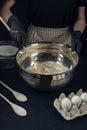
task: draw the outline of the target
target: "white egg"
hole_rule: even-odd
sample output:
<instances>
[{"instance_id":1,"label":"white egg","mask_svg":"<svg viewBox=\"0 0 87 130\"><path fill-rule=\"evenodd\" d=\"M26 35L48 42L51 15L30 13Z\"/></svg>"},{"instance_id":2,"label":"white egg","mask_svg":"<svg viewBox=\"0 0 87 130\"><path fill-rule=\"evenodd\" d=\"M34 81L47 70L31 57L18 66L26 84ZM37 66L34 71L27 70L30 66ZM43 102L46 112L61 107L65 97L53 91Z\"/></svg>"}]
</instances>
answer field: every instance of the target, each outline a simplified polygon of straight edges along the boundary
<instances>
[{"instance_id":1,"label":"white egg","mask_svg":"<svg viewBox=\"0 0 87 130\"><path fill-rule=\"evenodd\" d=\"M71 106L71 100L70 102L69 98L64 98L61 103L61 108L62 106L63 110L67 111L70 110Z\"/></svg>"},{"instance_id":2,"label":"white egg","mask_svg":"<svg viewBox=\"0 0 87 130\"><path fill-rule=\"evenodd\" d=\"M78 108L80 106L81 102L81 98L79 96L75 95L76 96L73 96L71 100L74 106L75 104Z\"/></svg>"},{"instance_id":3,"label":"white egg","mask_svg":"<svg viewBox=\"0 0 87 130\"><path fill-rule=\"evenodd\" d=\"M87 103L87 92L85 92L80 95L82 96L80 96L82 101L86 103Z\"/></svg>"}]
</instances>

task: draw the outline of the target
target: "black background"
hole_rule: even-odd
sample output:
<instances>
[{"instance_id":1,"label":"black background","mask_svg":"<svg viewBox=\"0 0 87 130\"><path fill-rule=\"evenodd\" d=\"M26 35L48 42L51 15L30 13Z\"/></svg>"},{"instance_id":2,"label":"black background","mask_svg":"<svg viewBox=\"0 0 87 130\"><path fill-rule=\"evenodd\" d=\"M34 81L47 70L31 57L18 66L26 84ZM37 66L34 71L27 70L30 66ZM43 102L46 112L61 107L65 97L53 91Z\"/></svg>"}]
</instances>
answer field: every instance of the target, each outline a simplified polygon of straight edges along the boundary
<instances>
[{"instance_id":1,"label":"black background","mask_svg":"<svg viewBox=\"0 0 87 130\"><path fill-rule=\"evenodd\" d=\"M81 50L81 55L83 58L84 56L87 57L87 25L85 30L81 38L82 39L82 50ZM10 39L10 34L9 34L8 30L6 30L6 28L4 27L0 21L0 41L3 41L3 40L12 40ZM86 7L86 23L87 23L87 7ZM21 14L18 13L19 17L21 17ZM20 8L20 6L18 5L18 8ZM23 13L22 16L23 16ZM23 21L22 21L23 24ZM20 10L20 9L19 9ZM15 13L16 14L16 13Z\"/></svg>"},{"instance_id":2,"label":"black background","mask_svg":"<svg viewBox=\"0 0 87 130\"><path fill-rule=\"evenodd\" d=\"M17 116L13 111L11 107L1 98L0 99L0 122L1 126L0 130L75 130L83 130L85 127L85 130L87 129L87 115L85 115L81 117L79 117L71 121L67 121L63 119L63 118L57 111L53 106L53 102L56 97L58 97L61 92L63 92L67 95L71 93L72 92L76 93L80 88L83 88L83 91L87 91L87 58L83 58L86 57L87 57L87 42L86 44L87 38L87 26L82 36L83 47L82 49L81 56L82 56L78 67L77 65L76 73L71 82L64 88L58 90L58 91L50 93L45 93L37 91L33 89L23 80L22 79L19 74L18 68L16 68L12 70L6 70L0 69L0 80L4 81L4 82L15 90L23 93L28 97L28 101L25 103L21 103L16 100L11 93L0 85L0 92L4 94L8 99L17 104L21 106L26 109L28 113L27 117L22 118L22 117ZM0 40L11 40L10 37L9 33L1 23L0 24ZM87 9L86 11L86 23L87 21Z\"/></svg>"}]
</instances>

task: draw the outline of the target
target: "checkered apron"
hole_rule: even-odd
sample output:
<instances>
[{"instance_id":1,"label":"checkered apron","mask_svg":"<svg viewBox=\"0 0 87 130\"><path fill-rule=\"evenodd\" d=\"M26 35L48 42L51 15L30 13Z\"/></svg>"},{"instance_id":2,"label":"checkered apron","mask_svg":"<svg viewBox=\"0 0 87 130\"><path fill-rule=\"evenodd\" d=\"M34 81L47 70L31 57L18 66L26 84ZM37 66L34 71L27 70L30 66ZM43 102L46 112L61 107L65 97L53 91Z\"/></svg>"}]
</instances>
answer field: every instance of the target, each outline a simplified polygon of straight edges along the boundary
<instances>
[{"instance_id":1,"label":"checkered apron","mask_svg":"<svg viewBox=\"0 0 87 130\"><path fill-rule=\"evenodd\" d=\"M65 44L71 45L71 35L68 27L62 28L52 28L38 27L34 26L31 24L28 29L27 33L26 44L28 44L36 42L59 42Z\"/></svg>"}]
</instances>

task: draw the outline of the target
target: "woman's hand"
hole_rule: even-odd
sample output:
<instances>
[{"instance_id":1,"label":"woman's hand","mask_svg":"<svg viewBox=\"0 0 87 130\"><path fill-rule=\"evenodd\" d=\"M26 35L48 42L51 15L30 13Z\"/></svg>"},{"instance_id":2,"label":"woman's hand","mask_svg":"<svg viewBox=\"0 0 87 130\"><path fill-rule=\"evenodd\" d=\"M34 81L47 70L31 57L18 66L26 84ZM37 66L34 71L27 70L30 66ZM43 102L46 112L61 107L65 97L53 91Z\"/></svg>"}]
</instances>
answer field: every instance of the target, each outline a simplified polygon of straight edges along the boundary
<instances>
[{"instance_id":1,"label":"woman's hand","mask_svg":"<svg viewBox=\"0 0 87 130\"><path fill-rule=\"evenodd\" d=\"M10 29L10 33L11 39L15 41L17 44L18 45L23 44L25 40L25 30L23 26L20 21L16 16L12 15L9 19L7 23L9 25Z\"/></svg>"},{"instance_id":2,"label":"woman's hand","mask_svg":"<svg viewBox=\"0 0 87 130\"><path fill-rule=\"evenodd\" d=\"M72 49L77 51L78 55L80 53L82 45L80 38L81 38L81 32L79 31L73 31L71 39L71 45Z\"/></svg>"}]
</instances>

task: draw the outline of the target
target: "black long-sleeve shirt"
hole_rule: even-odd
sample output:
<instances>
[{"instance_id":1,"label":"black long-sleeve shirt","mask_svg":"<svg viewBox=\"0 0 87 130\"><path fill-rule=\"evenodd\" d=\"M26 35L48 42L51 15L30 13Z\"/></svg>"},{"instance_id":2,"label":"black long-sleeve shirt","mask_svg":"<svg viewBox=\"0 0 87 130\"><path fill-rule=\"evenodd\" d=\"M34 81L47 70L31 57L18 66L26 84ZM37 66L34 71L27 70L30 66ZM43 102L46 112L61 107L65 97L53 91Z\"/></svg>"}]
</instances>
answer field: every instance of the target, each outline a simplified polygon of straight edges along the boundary
<instances>
[{"instance_id":1,"label":"black long-sleeve shirt","mask_svg":"<svg viewBox=\"0 0 87 130\"><path fill-rule=\"evenodd\" d=\"M27 25L30 23L31 23L36 26L45 27L55 27L59 28L60 27L64 27L69 26L72 22L74 14L75 15L77 7L84 6L86 5L86 0L16 0L16 4L12 7L12 13L13 11L14 15L18 15Z\"/></svg>"}]
</instances>

